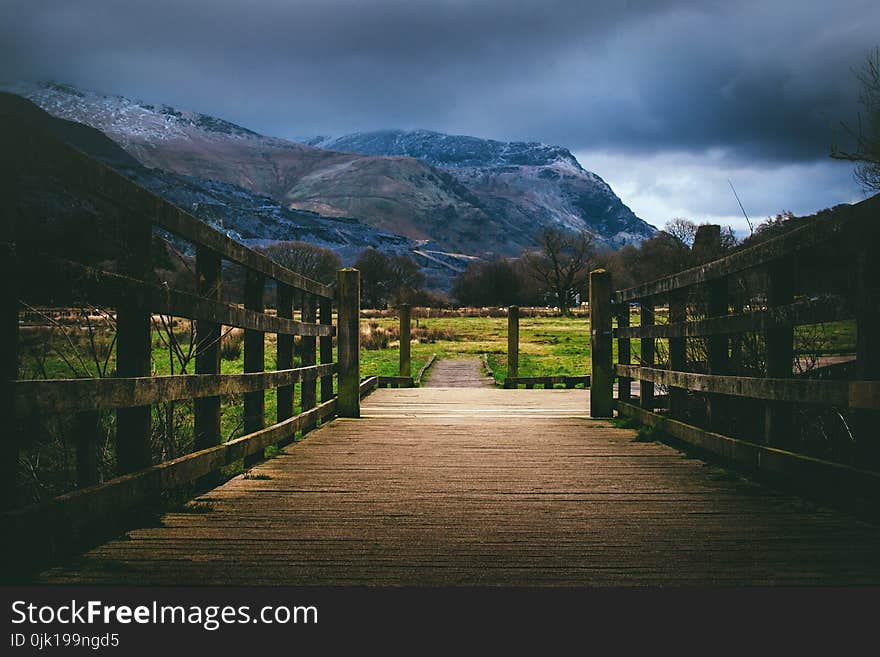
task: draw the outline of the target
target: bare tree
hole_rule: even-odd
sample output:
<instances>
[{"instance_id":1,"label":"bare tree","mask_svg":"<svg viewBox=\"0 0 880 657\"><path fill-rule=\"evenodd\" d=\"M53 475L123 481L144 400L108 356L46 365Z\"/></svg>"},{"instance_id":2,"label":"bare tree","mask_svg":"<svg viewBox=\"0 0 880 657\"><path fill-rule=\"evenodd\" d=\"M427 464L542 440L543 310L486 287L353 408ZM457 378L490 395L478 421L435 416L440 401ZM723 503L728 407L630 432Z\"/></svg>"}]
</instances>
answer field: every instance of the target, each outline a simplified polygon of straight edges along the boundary
<instances>
[{"instance_id":1,"label":"bare tree","mask_svg":"<svg viewBox=\"0 0 880 657\"><path fill-rule=\"evenodd\" d=\"M568 314L577 294L586 290L589 271L595 255L594 238L587 232L573 233L557 228L545 227L540 233L537 239L539 249L523 256L529 270L557 300L560 309L563 314Z\"/></svg>"},{"instance_id":2,"label":"bare tree","mask_svg":"<svg viewBox=\"0 0 880 657\"><path fill-rule=\"evenodd\" d=\"M831 148L831 157L859 163L854 173L856 178L867 192L880 192L880 46L868 56L856 76L861 85L859 100L865 114L864 119L860 112L856 128L841 122L844 131L855 141L855 147L851 150L843 150L833 144Z\"/></svg>"},{"instance_id":3,"label":"bare tree","mask_svg":"<svg viewBox=\"0 0 880 657\"><path fill-rule=\"evenodd\" d=\"M257 249L279 264L316 281L327 283L331 283L335 280L336 272L342 265L341 261L338 255L329 249L300 241L280 241Z\"/></svg>"}]
</instances>

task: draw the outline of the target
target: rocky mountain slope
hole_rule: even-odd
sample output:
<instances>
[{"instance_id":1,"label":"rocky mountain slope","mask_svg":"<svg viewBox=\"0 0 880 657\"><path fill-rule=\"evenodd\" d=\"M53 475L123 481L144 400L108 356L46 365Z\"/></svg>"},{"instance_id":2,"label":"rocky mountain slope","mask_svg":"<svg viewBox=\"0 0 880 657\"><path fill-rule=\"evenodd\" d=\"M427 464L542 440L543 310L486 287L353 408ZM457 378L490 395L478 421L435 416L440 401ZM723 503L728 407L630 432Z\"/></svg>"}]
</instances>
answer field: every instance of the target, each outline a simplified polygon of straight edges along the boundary
<instances>
[{"instance_id":1,"label":"rocky mountain slope","mask_svg":"<svg viewBox=\"0 0 880 657\"><path fill-rule=\"evenodd\" d=\"M592 231L600 242L613 246L642 239L654 230L631 213L599 177L584 171L566 149L533 144L511 144L418 131L375 133L332 140L335 151L266 136L210 116L54 84L26 86L16 90L54 115L97 127L145 165L189 177L229 184L272 199L289 209L313 211L325 216L354 217L375 228L423 242L429 250L450 254L513 255L532 245L536 232L545 224Z\"/></svg>"},{"instance_id":2,"label":"rocky mountain slope","mask_svg":"<svg viewBox=\"0 0 880 657\"><path fill-rule=\"evenodd\" d=\"M480 206L495 217L503 217L509 231L529 233L529 228L535 225L559 225L572 230L587 230L595 234L598 240L612 246L638 242L654 234L655 229L635 215L614 193L608 184L597 175L584 169L571 152L562 147L537 143L508 142L445 134L424 130L386 130L354 134L336 138L320 137L308 140L307 144L337 151L347 151L371 155L409 156L449 172L456 180L472 192Z\"/></svg>"}]
</instances>

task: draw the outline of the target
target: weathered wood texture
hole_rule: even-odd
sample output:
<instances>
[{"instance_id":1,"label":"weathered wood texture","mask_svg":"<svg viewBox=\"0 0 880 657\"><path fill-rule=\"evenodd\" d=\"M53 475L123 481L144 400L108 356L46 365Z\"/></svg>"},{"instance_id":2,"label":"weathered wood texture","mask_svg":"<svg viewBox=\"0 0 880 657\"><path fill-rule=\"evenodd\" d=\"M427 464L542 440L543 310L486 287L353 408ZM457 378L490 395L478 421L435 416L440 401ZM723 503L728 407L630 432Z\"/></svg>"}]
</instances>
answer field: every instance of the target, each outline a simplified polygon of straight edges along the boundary
<instances>
[{"instance_id":1,"label":"weathered wood texture","mask_svg":"<svg viewBox=\"0 0 880 657\"><path fill-rule=\"evenodd\" d=\"M411 351L411 312L409 304L401 304L399 311L399 376L404 377L412 377Z\"/></svg>"},{"instance_id":2,"label":"weathered wood texture","mask_svg":"<svg viewBox=\"0 0 880 657\"><path fill-rule=\"evenodd\" d=\"M329 375L336 371L336 363L270 372L255 372L240 374L184 375L107 379L75 379L19 380L13 383L15 411L20 414L40 412L60 412L119 408L185 399L196 399L224 395L259 392L278 386L287 386Z\"/></svg>"},{"instance_id":3,"label":"weathered wood texture","mask_svg":"<svg viewBox=\"0 0 880 657\"><path fill-rule=\"evenodd\" d=\"M795 497L781 495L688 457L663 444L634 441L634 433L586 416L589 392L422 388L377 391L364 402L361 420L337 419L253 470L251 478L238 477L198 499L208 512L165 514L159 526L135 530L39 577L42 583L321 585L515 585L592 586L735 584L880 584L880 529L831 511L811 509Z\"/></svg>"},{"instance_id":4,"label":"weathered wood texture","mask_svg":"<svg viewBox=\"0 0 880 657\"><path fill-rule=\"evenodd\" d=\"M519 306L510 306L508 310L508 348L507 359L508 377L518 377L519 351Z\"/></svg>"},{"instance_id":5,"label":"weathered wood texture","mask_svg":"<svg viewBox=\"0 0 880 657\"><path fill-rule=\"evenodd\" d=\"M360 416L360 371L359 367L360 335L359 323L360 315L360 272L355 269L343 269L338 271L337 279L338 327L337 339L338 349L338 411L341 416L356 418Z\"/></svg>"},{"instance_id":6,"label":"weathered wood texture","mask_svg":"<svg viewBox=\"0 0 880 657\"><path fill-rule=\"evenodd\" d=\"M832 381L801 379L781 379L712 375L617 364L616 369L619 374L649 382L684 388L700 392L782 402L826 405L877 410L880 382L870 381Z\"/></svg>"},{"instance_id":7,"label":"weathered wood texture","mask_svg":"<svg viewBox=\"0 0 880 657\"><path fill-rule=\"evenodd\" d=\"M590 413L592 417L611 417L613 413L613 391L614 373L612 359L612 340L611 277L610 272L601 269L590 272L589 294L591 339L591 364L590 386L591 396Z\"/></svg>"},{"instance_id":8,"label":"weathered wood texture","mask_svg":"<svg viewBox=\"0 0 880 657\"><path fill-rule=\"evenodd\" d=\"M524 377L509 377L505 379L504 388L517 388L522 385L527 389L532 389L538 385L546 389L561 385L568 389L575 388L578 384L590 388L591 379L591 375L552 375L550 376Z\"/></svg>"}]
</instances>

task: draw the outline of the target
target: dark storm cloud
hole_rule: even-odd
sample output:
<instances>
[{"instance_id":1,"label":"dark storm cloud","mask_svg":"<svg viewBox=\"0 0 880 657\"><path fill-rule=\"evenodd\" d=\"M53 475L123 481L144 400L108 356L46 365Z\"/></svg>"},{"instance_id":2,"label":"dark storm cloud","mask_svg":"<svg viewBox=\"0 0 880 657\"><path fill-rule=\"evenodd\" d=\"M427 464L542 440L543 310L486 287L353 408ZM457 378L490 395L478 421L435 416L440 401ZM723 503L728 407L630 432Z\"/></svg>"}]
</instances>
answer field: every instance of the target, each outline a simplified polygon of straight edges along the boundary
<instances>
[{"instance_id":1,"label":"dark storm cloud","mask_svg":"<svg viewBox=\"0 0 880 657\"><path fill-rule=\"evenodd\" d=\"M873 0L829 2L752 0L643 2L514 1L270 0L247 2L221 0L128 2L7 0L0 23L0 75L7 79L56 79L95 89L149 99L216 114L269 134L292 136L392 127L427 127L450 132L561 143L575 150L616 150L631 154L722 149L734 158L794 161L825 157L837 121L855 116L857 89L851 72L880 40L880 15Z\"/></svg>"}]
</instances>

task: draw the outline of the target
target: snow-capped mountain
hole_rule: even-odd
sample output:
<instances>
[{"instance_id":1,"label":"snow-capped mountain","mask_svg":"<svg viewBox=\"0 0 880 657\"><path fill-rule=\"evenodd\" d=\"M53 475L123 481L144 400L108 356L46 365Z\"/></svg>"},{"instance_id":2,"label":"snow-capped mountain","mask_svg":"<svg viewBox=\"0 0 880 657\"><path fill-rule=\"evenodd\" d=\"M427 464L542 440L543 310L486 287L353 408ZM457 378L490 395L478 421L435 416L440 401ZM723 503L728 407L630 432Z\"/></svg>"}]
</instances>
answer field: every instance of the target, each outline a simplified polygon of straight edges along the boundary
<instances>
[{"instance_id":1,"label":"snow-capped mountain","mask_svg":"<svg viewBox=\"0 0 880 657\"><path fill-rule=\"evenodd\" d=\"M652 234L653 228L638 219L597 175L585 171L567 149L539 144L509 143L421 131L370 133L305 144L263 135L221 119L160 104L84 91L61 84L22 85L14 90L54 116L88 125L102 131L145 167L157 170L146 184L175 202L198 208L198 216L225 216L223 227L247 240L297 239L303 226L322 224L329 218L361 226L342 256L350 262L349 252L365 240L379 240L393 253L411 243L411 251L425 267L443 267L435 287L445 287L473 256L514 255L533 246L536 234L546 224L593 232L599 242L612 246L638 241ZM258 209L275 203L273 211Z\"/></svg>"},{"instance_id":2,"label":"snow-capped mountain","mask_svg":"<svg viewBox=\"0 0 880 657\"><path fill-rule=\"evenodd\" d=\"M426 130L382 130L334 138L325 136L306 140L306 144L334 150L374 155L409 156L446 170L475 194L483 206L493 214L507 215L516 224L556 224L572 230L586 230L595 234L598 240L614 246L640 241L654 234L656 229L637 217L616 195L605 181L594 173L585 170L567 148L532 142L504 142L467 136L449 135Z\"/></svg>"}]
</instances>

